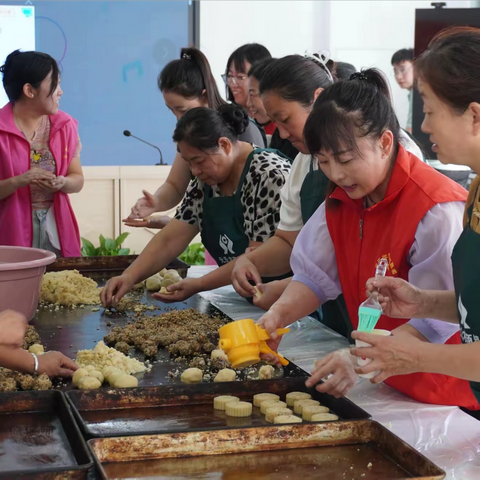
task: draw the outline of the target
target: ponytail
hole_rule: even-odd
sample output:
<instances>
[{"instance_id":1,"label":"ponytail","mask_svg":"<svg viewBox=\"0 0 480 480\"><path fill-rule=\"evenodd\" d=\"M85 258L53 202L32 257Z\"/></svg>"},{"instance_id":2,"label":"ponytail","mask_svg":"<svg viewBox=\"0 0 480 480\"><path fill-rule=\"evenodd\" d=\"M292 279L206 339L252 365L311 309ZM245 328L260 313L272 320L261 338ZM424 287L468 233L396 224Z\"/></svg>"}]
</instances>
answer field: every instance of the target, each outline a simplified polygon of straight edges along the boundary
<instances>
[{"instance_id":1,"label":"ponytail","mask_svg":"<svg viewBox=\"0 0 480 480\"><path fill-rule=\"evenodd\" d=\"M167 64L158 77L158 87L163 92L172 92L189 99L194 98L201 98L205 92L209 108L216 109L226 103L221 97L215 81L207 58L201 51L195 48L183 48L180 55L180 59L174 60Z\"/></svg>"}]
</instances>

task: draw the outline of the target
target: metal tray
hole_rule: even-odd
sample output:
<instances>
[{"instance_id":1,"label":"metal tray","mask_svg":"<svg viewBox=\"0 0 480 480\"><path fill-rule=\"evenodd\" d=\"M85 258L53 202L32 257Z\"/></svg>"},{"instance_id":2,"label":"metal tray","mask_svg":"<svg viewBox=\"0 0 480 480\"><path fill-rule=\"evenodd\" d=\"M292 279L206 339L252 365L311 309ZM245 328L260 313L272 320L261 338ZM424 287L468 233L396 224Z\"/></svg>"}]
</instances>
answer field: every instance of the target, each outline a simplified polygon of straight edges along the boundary
<instances>
[{"instance_id":1,"label":"metal tray","mask_svg":"<svg viewBox=\"0 0 480 480\"><path fill-rule=\"evenodd\" d=\"M106 389L91 391L72 390L66 394L81 430L86 437L106 437L214 430L236 427L255 427L271 426L260 413L259 408L255 407L252 417L244 418L227 417L225 413L213 409L213 397L220 395L234 395L251 402L254 394L261 393L276 393L283 399L288 392L297 391L308 392L342 419L347 420L370 418L369 414L345 398L338 399L305 386L306 377L300 378L285 378L278 380L259 380L243 382L234 382L207 384L170 386L113 390Z\"/></svg>"},{"instance_id":2,"label":"metal tray","mask_svg":"<svg viewBox=\"0 0 480 480\"><path fill-rule=\"evenodd\" d=\"M193 478L224 479L310 479L342 480L349 479L364 480L395 479L442 480L445 476L445 472L388 430L376 422L366 420L350 422L332 422L321 424L312 424L196 432L187 433L94 439L88 442L103 479L151 478L177 480Z\"/></svg>"},{"instance_id":3,"label":"metal tray","mask_svg":"<svg viewBox=\"0 0 480 480\"><path fill-rule=\"evenodd\" d=\"M43 344L49 350L57 350L74 359L78 351L84 349L91 349L107 335L114 326L124 326L133 319L122 312L114 312L108 315L102 307L99 311L93 306L86 306L82 308L63 308L57 311L46 308L40 308L31 323L35 327L41 338ZM192 308L204 314L224 318L226 322L231 322L230 318L202 297L196 295L183 302L165 304L154 299L148 291L135 291L130 294L140 303L155 306L155 310L144 312L150 315L158 315L175 310L180 310ZM139 386L156 386L164 384L181 384L179 376L172 378L168 373L172 371L182 371L189 366L187 361L178 362L164 349L159 349L157 356L149 359L155 362L151 371L136 375L139 380ZM85 270L79 269L83 275L94 279L101 287L105 281L120 272L106 269L104 264L95 265L93 260ZM307 376L306 372L292 364L283 369L283 376ZM86 260L90 262L93 257L85 257L85 259L67 258L58 260L66 268L74 268L77 260ZM146 358L144 354L137 349L131 348L129 355L143 362ZM73 389L72 383L68 383L62 390ZM109 257L97 257L108 262ZM110 257L116 259L123 257Z\"/></svg>"},{"instance_id":4,"label":"metal tray","mask_svg":"<svg viewBox=\"0 0 480 480\"><path fill-rule=\"evenodd\" d=\"M71 479L86 479L88 471L93 465L93 460L62 392L56 391L33 391L25 392L0 393L0 478Z\"/></svg>"},{"instance_id":5,"label":"metal tray","mask_svg":"<svg viewBox=\"0 0 480 480\"><path fill-rule=\"evenodd\" d=\"M65 257L59 258L52 264L47 267L47 272L69 270L77 270L81 273L90 272L96 273L101 272L109 272L110 276L121 273L135 261L138 255L128 255L126 256L104 256L82 257ZM190 266L176 257L166 268L177 270L184 279Z\"/></svg>"}]
</instances>

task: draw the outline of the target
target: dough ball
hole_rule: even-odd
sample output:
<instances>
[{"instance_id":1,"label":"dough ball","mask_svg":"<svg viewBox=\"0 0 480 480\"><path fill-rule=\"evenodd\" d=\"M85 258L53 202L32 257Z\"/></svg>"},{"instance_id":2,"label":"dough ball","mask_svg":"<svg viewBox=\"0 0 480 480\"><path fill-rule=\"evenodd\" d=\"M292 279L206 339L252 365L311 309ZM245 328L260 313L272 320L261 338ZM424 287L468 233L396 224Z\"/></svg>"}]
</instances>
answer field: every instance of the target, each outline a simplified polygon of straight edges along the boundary
<instances>
[{"instance_id":1,"label":"dough ball","mask_svg":"<svg viewBox=\"0 0 480 480\"><path fill-rule=\"evenodd\" d=\"M272 365L265 365L261 367L259 371L259 379L269 379L273 378L274 372L275 371Z\"/></svg>"},{"instance_id":2,"label":"dough ball","mask_svg":"<svg viewBox=\"0 0 480 480\"><path fill-rule=\"evenodd\" d=\"M211 358L212 360L218 358L222 359L230 363L227 354L221 349L216 349L211 352Z\"/></svg>"},{"instance_id":3,"label":"dough ball","mask_svg":"<svg viewBox=\"0 0 480 480\"><path fill-rule=\"evenodd\" d=\"M49 377L44 373L35 378L34 383L33 390L47 390L51 388L52 388L52 383Z\"/></svg>"},{"instance_id":4,"label":"dough ball","mask_svg":"<svg viewBox=\"0 0 480 480\"><path fill-rule=\"evenodd\" d=\"M31 353L33 353L37 355L41 355L45 353L43 345L39 344L35 344L31 346L30 346L28 350Z\"/></svg>"},{"instance_id":5,"label":"dough ball","mask_svg":"<svg viewBox=\"0 0 480 480\"><path fill-rule=\"evenodd\" d=\"M219 371L214 380L214 382L228 382L235 381L236 377L236 373L234 370L228 369L223 369Z\"/></svg>"},{"instance_id":6,"label":"dough ball","mask_svg":"<svg viewBox=\"0 0 480 480\"><path fill-rule=\"evenodd\" d=\"M72 380L73 384L78 387L79 380L83 377L88 375L89 371L85 368L78 368L73 375Z\"/></svg>"},{"instance_id":7,"label":"dough ball","mask_svg":"<svg viewBox=\"0 0 480 480\"><path fill-rule=\"evenodd\" d=\"M156 275L155 275L151 277L149 277L146 281L146 286L147 290L152 291L159 291L162 285L161 286L162 279Z\"/></svg>"},{"instance_id":8,"label":"dough ball","mask_svg":"<svg viewBox=\"0 0 480 480\"><path fill-rule=\"evenodd\" d=\"M107 380L110 385L114 387L116 380L121 376L126 374L117 369L117 370L111 373L107 378Z\"/></svg>"},{"instance_id":9,"label":"dough ball","mask_svg":"<svg viewBox=\"0 0 480 480\"><path fill-rule=\"evenodd\" d=\"M93 389L97 389L101 387L101 383L100 380L94 377L88 375L81 378L78 384L78 388L81 389L89 390Z\"/></svg>"},{"instance_id":10,"label":"dough ball","mask_svg":"<svg viewBox=\"0 0 480 480\"><path fill-rule=\"evenodd\" d=\"M199 383L202 381L203 377L203 371L198 368L187 368L181 375L181 380L183 383L190 384Z\"/></svg>"},{"instance_id":11,"label":"dough ball","mask_svg":"<svg viewBox=\"0 0 480 480\"><path fill-rule=\"evenodd\" d=\"M166 287L161 286L160 293L166 295L173 295L174 293L175 292L171 292L167 291Z\"/></svg>"},{"instance_id":12,"label":"dough ball","mask_svg":"<svg viewBox=\"0 0 480 480\"><path fill-rule=\"evenodd\" d=\"M103 376L104 374L104 379L108 379L109 375L114 372L117 371L117 368L113 366L107 366L102 369Z\"/></svg>"},{"instance_id":13,"label":"dough ball","mask_svg":"<svg viewBox=\"0 0 480 480\"><path fill-rule=\"evenodd\" d=\"M140 282L136 284L135 284L133 288L136 290L142 289L144 287L145 283L143 280L142 282Z\"/></svg>"},{"instance_id":14,"label":"dough ball","mask_svg":"<svg viewBox=\"0 0 480 480\"><path fill-rule=\"evenodd\" d=\"M168 271L166 268L163 269L157 274L163 278Z\"/></svg>"},{"instance_id":15,"label":"dough ball","mask_svg":"<svg viewBox=\"0 0 480 480\"><path fill-rule=\"evenodd\" d=\"M96 378L102 383L104 382L104 376L101 371L95 370L93 370L89 372L88 376L90 376Z\"/></svg>"},{"instance_id":16,"label":"dough ball","mask_svg":"<svg viewBox=\"0 0 480 480\"><path fill-rule=\"evenodd\" d=\"M89 366L83 367L89 372L96 370L95 366L91 365L87 365Z\"/></svg>"},{"instance_id":17,"label":"dough ball","mask_svg":"<svg viewBox=\"0 0 480 480\"><path fill-rule=\"evenodd\" d=\"M161 282L161 287L165 288L176 283L178 283L179 280L175 279L177 278L167 277L169 278L164 278Z\"/></svg>"},{"instance_id":18,"label":"dough ball","mask_svg":"<svg viewBox=\"0 0 480 480\"><path fill-rule=\"evenodd\" d=\"M171 278L177 281L177 282L182 280L182 278L179 273L175 270L168 270L164 275L164 279Z\"/></svg>"},{"instance_id":19,"label":"dough ball","mask_svg":"<svg viewBox=\"0 0 480 480\"><path fill-rule=\"evenodd\" d=\"M138 379L135 377L131 375L124 374L116 377L114 382L113 385L116 388L122 388L137 387L138 385Z\"/></svg>"}]
</instances>

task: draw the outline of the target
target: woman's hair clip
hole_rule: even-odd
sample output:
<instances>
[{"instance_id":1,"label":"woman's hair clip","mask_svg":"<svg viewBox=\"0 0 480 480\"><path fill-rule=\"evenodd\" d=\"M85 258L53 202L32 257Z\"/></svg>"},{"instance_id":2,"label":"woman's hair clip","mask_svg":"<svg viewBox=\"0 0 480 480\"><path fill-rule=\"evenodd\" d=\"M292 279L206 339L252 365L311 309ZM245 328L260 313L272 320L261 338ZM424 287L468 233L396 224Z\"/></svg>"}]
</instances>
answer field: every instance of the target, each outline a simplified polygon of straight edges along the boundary
<instances>
[{"instance_id":1,"label":"woman's hair clip","mask_svg":"<svg viewBox=\"0 0 480 480\"><path fill-rule=\"evenodd\" d=\"M327 66L328 61L330 60L330 55L331 57L330 51L326 50L324 50L319 53L315 53L312 55L307 52L306 51L304 57L311 60L320 66L324 69L328 77L332 82L333 84L334 80L333 77L330 71Z\"/></svg>"},{"instance_id":2,"label":"woman's hair clip","mask_svg":"<svg viewBox=\"0 0 480 480\"><path fill-rule=\"evenodd\" d=\"M350 76L350 80L360 80L368 82L369 80L367 76L362 72L355 72Z\"/></svg>"},{"instance_id":3,"label":"woman's hair clip","mask_svg":"<svg viewBox=\"0 0 480 480\"><path fill-rule=\"evenodd\" d=\"M187 54L188 53L183 53L182 58L183 59L191 60L191 55Z\"/></svg>"}]
</instances>

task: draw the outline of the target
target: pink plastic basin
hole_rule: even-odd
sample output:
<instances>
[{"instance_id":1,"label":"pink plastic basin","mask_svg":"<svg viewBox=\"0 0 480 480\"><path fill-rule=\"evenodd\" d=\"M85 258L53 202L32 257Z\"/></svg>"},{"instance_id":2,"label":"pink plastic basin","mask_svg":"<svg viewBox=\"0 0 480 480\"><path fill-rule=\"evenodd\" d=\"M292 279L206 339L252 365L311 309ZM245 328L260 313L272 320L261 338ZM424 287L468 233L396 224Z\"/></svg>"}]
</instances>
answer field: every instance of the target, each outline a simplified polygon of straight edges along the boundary
<instances>
[{"instance_id":1,"label":"pink plastic basin","mask_svg":"<svg viewBox=\"0 0 480 480\"><path fill-rule=\"evenodd\" d=\"M6 246L0 246L0 312L9 309L14 310L23 314L31 321L36 311L38 305L41 281L47 265L55 262L56 256L53 252L37 249L24 247Z\"/></svg>"}]
</instances>

